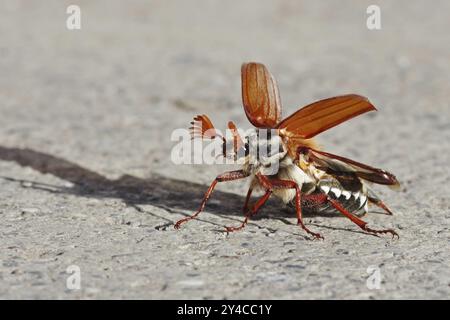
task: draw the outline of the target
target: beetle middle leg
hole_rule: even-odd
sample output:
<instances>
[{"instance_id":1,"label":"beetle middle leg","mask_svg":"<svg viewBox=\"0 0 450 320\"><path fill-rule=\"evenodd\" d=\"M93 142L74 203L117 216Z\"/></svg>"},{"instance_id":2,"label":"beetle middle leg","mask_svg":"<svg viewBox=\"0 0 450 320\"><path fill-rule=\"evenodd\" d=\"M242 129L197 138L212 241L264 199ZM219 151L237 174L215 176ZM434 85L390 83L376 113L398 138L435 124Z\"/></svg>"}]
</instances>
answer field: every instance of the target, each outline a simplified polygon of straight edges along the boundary
<instances>
[{"instance_id":1,"label":"beetle middle leg","mask_svg":"<svg viewBox=\"0 0 450 320\"><path fill-rule=\"evenodd\" d=\"M245 202L243 208L243 213L246 214L249 210L249 206L248 206L251 196L253 190L252 186L250 186L246 196Z\"/></svg>"},{"instance_id":2,"label":"beetle middle leg","mask_svg":"<svg viewBox=\"0 0 450 320\"><path fill-rule=\"evenodd\" d=\"M287 180L273 179L269 179L268 177L258 173L256 176L262 186L266 189L266 193L263 197L259 199L252 211L247 214L244 221L240 226L235 228L231 227L227 227L227 231L234 231L242 229L246 224L248 220L252 215L256 214L258 209L266 202L272 193L273 189L277 188L296 189L296 208L298 223L306 232L312 235L316 238L324 239L319 233L315 233L311 231L304 225L302 217L301 200L301 192L299 187L297 183L293 181Z\"/></svg>"},{"instance_id":3,"label":"beetle middle leg","mask_svg":"<svg viewBox=\"0 0 450 320\"><path fill-rule=\"evenodd\" d=\"M215 179L210 186L205 194L202 202L199 209L196 213L191 216L185 218L178 221L174 226L178 230L182 224L197 217L203 210L205 206L207 201L211 195L215 187L218 182L229 181L236 180L248 177L250 175L246 173L245 173L241 170L235 170L237 171L232 171L221 174L215 178Z\"/></svg>"},{"instance_id":4,"label":"beetle middle leg","mask_svg":"<svg viewBox=\"0 0 450 320\"><path fill-rule=\"evenodd\" d=\"M264 175L258 174L256 176L260 183L266 191L264 195L256 201L252 208L249 211L248 205L252 191L253 191L252 186L249 189L246 198L245 202L244 207L245 218L241 225L237 227L225 227L227 232L231 232L238 231L244 228L251 216L255 215L258 211L265 203L269 198L273 191L272 192L273 187L271 183L267 178L263 179Z\"/></svg>"},{"instance_id":5,"label":"beetle middle leg","mask_svg":"<svg viewBox=\"0 0 450 320\"><path fill-rule=\"evenodd\" d=\"M267 201L270 196L272 192L271 190L267 190L265 194L259 199L258 199L254 205L251 210L247 210L246 213L245 218L241 225L238 227L225 227L227 232L232 232L237 231L243 229L248 222L249 218L257 213L257 212L263 204Z\"/></svg>"},{"instance_id":6,"label":"beetle middle leg","mask_svg":"<svg viewBox=\"0 0 450 320\"><path fill-rule=\"evenodd\" d=\"M313 232L307 228L303 222L302 215L302 208L301 204L302 198L302 194L300 188L296 182L288 180L281 180L275 179L271 181L274 187L283 188L294 188L296 191L295 203L297 216L297 224L301 226L303 230L312 235L314 238L319 239L324 239L322 235L318 233Z\"/></svg>"}]
</instances>

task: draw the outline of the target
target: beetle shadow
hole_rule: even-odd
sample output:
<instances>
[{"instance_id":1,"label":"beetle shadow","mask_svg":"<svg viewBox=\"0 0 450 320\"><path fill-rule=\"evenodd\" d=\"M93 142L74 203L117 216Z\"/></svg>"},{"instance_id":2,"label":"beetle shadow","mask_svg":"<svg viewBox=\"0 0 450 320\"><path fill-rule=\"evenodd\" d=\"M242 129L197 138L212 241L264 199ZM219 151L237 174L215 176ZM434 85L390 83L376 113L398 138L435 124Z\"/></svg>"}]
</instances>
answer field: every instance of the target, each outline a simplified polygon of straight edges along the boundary
<instances>
[{"instance_id":1,"label":"beetle shadow","mask_svg":"<svg viewBox=\"0 0 450 320\"><path fill-rule=\"evenodd\" d=\"M95 172L70 161L52 155L26 148L10 148L0 146L0 160L14 162L23 167L29 167L43 174L50 174L70 183L69 186L59 186L33 181L28 181L5 176L0 177L5 180L14 181L27 188L42 190L53 193L69 194L86 197L101 198L112 198L121 199L126 205L134 208L140 212L154 216L166 221L162 227L175 223L175 221L143 209L140 205L153 205L171 213L186 215L191 214L197 210L208 186L192 182L170 178L155 173L149 178L144 179L129 175L124 175L117 179L112 180ZM242 221L242 207L246 198L234 193L216 190L205 208L207 212L229 219L237 221ZM263 217L276 218L295 218L295 209L285 206L275 199L270 199L266 205L261 209L261 213L251 219L257 220ZM307 213L307 217L312 216L321 216L321 213ZM328 216L334 216L329 214L322 214Z\"/></svg>"}]
</instances>

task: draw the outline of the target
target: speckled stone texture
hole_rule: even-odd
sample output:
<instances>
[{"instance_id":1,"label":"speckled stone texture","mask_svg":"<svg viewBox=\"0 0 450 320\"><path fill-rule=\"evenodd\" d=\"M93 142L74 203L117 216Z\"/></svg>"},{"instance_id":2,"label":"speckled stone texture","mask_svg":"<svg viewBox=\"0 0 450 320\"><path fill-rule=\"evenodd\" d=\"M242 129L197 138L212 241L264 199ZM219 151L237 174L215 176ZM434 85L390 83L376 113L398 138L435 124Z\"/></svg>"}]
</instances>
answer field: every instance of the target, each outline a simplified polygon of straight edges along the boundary
<instances>
[{"instance_id":1,"label":"speckled stone texture","mask_svg":"<svg viewBox=\"0 0 450 320\"><path fill-rule=\"evenodd\" d=\"M77 1L82 10L82 30L66 30L66 7L74 1L0 1L0 298L38 298L79 299L116 298L237 299L260 298L349 299L448 298L450 293L450 197L450 1L376 1L381 8L382 30L370 32L366 27L366 7L375 1ZM221 183L201 218L174 231L173 222L195 211L214 176L235 166L176 165L171 162L171 131L188 127L193 115L206 113L221 130L230 119L243 128L250 127L242 108L240 92L240 64L245 61L265 62L279 82L285 116L314 100L347 93L367 95L380 111L359 117L320 135L318 140L328 151L394 172L403 184L399 192L376 188L395 213L392 217L373 212L364 217L372 227L397 229L401 239L392 241L389 236L375 237L363 233L343 216L306 215L307 226L325 236L325 241L310 241L296 224L295 213L273 199L243 231L226 235L224 225L238 225L242 218L241 210L248 181ZM67 268L73 264L81 269L81 290L67 289ZM370 290L366 284L368 266L379 266L381 277L380 289Z\"/></svg>"}]
</instances>

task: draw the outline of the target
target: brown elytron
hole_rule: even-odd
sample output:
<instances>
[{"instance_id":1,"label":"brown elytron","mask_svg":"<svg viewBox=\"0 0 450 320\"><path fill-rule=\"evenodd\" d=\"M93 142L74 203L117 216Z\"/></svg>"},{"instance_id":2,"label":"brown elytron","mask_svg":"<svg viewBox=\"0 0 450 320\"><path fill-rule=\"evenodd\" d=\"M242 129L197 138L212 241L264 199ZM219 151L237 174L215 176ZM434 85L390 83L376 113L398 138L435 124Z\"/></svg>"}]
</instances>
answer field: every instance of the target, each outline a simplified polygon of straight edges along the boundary
<instances>
[{"instance_id":1,"label":"brown elytron","mask_svg":"<svg viewBox=\"0 0 450 320\"><path fill-rule=\"evenodd\" d=\"M242 96L244 108L249 121L256 127L261 128L274 128L281 119L281 103L278 90L278 87L275 80L268 70L263 65L254 63L242 64L241 70L242 86Z\"/></svg>"},{"instance_id":2,"label":"brown elytron","mask_svg":"<svg viewBox=\"0 0 450 320\"><path fill-rule=\"evenodd\" d=\"M239 134L235 124L229 121L228 126L233 136L232 155L236 158L239 150L244 151L242 169L218 175L207 191L198 211L193 215L179 221L174 225L177 229L185 222L198 216L205 206L217 183L251 177L251 182L243 209L245 216L244 222L239 227L225 227L229 232L243 229L251 216L257 213L272 194L286 203L292 204L296 210L298 225L315 238L323 238L320 234L310 231L303 222L302 214L303 210L326 212L340 212L365 231L374 234L388 234L399 237L393 229L370 229L360 216L368 212L368 204L373 204L385 210L387 214L393 214L368 185L372 183L396 187L400 184L393 174L346 158L319 150L312 138L316 135L358 115L377 109L365 97L353 94L339 96L317 101L302 108L283 120L281 118L281 102L277 84L274 78L265 66L259 63L244 63L241 68L242 94L244 109L248 119L256 128L254 135L259 137L260 130L265 129L275 130L276 134L256 143L260 146L274 145L278 141L282 148L273 148L268 158L254 160L249 153L251 133L243 139ZM218 135L210 119L205 115L200 115L194 118L191 136L206 139L223 139L223 155L227 157L226 150L227 140L222 136ZM249 203L254 189L263 190L263 195L250 207ZM266 166L278 160L279 168L276 173L267 173Z\"/></svg>"}]
</instances>

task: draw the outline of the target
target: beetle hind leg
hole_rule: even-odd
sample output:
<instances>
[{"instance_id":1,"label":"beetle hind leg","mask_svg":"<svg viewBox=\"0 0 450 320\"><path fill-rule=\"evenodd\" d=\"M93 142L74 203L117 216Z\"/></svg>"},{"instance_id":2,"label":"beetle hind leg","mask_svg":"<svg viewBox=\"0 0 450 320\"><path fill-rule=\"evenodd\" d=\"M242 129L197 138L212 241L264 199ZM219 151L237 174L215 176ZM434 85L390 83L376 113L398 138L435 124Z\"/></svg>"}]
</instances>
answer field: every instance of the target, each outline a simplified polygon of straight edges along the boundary
<instances>
[{"instance_id":1,"label":"beetle hind leg","mask_svg":"<svg viewBox=\"0 0 450 320\"><path fill-rule=\"evenodd\" d=\"M371 203L382 209L386 212L387 215L393 215L393 213L386 205L381 199L377 198L375 198L369 197L368 199L370 203Z\"/></svg>"},{"instance_id":2,"label":"beetle hind leg","mask_svg":"<svg viewBox=\"0 0 450 320\"><path fill-rule=\"evenodd\" d=\"M367 227L367 222L364 221L360 219L348 211L337 201L329 198L328 201L330 201L333 206L340 212L361 228L363 230L370 233L375 234L386 234L388 233L392 235L392 238L396 237L399 238L399 235L392 229L388 229L378 230Z\"/></svg>"},{"instance_id":3,"label":"beetle hind leg","mask_svg":"<svg viewBox=\"0 0 450 320\"><path fill-rule=\"evenodd\" d=\"M379 197L372 189L368 188L368 202L382 209L386 212L387 215L393 215L393 213Z\"/></svg>"}]
</instances>

